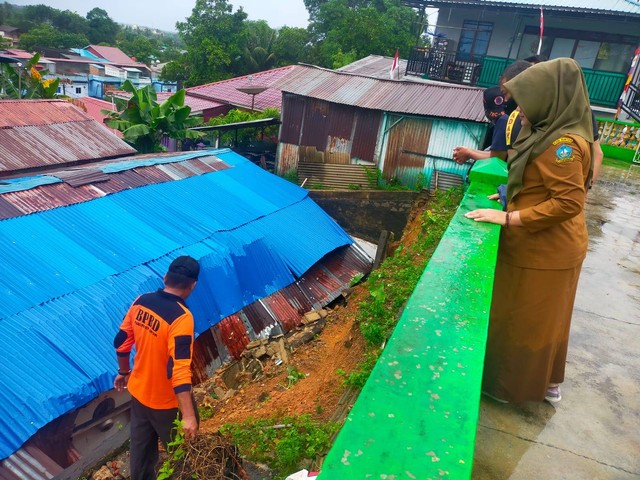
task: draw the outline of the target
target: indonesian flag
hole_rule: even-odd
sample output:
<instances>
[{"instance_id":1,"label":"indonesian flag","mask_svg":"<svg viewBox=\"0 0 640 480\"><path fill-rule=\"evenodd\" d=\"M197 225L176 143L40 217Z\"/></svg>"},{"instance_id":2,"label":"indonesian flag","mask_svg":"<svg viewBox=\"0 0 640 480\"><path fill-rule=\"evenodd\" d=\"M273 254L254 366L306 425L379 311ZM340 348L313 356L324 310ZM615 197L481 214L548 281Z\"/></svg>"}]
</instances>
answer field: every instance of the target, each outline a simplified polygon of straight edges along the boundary
<instances>
[{"instance_id":1,"label":"indonesian flag","mask_svg":"<svg viewBox=\"0 0 640 480\"><path fill-rule=\"evenodd\" d=\"M390 72L390 78L393 79L399 79L399 54L398 50L396 50L394 58Z\"/></svg>"},{"instance_id":2,"label":"indonesian flag","mask_svg":"<svg viewBox=\"0 0 640 480\"><path fill-rule=\"evenodd\" d=\"M543 10L541 6L540 9L540 34L539 43L537 51L537 55L540 55L542 47L544 28L544 21Z\"/></svg>"}]
</instances>

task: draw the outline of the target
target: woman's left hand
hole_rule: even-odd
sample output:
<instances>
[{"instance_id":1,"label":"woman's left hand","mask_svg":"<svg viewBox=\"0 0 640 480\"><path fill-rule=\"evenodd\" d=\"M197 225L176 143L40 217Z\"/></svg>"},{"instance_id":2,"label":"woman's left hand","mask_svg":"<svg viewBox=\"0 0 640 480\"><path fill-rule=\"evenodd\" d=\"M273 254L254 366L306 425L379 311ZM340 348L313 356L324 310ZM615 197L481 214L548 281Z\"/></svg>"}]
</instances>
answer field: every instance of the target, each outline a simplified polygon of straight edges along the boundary
<instances>
[{"instance_id":1,"label":"woman's left hand","mask_svg":"<svg viewBox=\"0 0 640 480\"><path fill-rule=\"evenodd\" d=\"M506 212L500 210L492 209L479 209L468 212L465 215L466 218L474 219L474 221L479 222L484 222L496 224L500 225L504 225L506 221Z\"/></svg>"}]
</instances>

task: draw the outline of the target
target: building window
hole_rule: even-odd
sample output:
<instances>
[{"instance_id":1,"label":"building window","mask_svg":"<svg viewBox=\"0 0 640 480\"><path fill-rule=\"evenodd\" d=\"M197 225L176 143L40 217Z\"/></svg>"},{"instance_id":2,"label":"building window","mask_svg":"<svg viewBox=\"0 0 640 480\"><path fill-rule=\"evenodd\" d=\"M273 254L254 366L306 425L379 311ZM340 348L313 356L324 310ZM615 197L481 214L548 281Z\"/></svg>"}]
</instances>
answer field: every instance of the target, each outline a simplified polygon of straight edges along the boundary
<instances>
[{"instance_id":1,"label":"building window","mask_svg":"<svg viewBox=\"0 0 640 480\"><path fill-rule=\"evenodd\" d=\"M493 28L493 23L487 22L470 21L464 20L463 27L460 37L457 56L459 60L469 60L475 57L486 55Z\"/></svg>"},{"instance_id":2,"label":"building window","mask_svg":"<svg viewBox=\"0 0 640 480\"><path fill-rule=\"evenodd\" d=\"M81 94L82 92L82 88L80 87L76 87L75 89L75 93L77 94Z\"/></svg>"},{"instance_id":3,"label":"building window","mask_svg":"<svg viewBox=\"0 0 640 480\"><path fill-rule=\"evenodd\" d=\"M582 68L621 73L627 73L636 47L640 42L640 38L624 35L582 31L554 28L545 28L541 54L550 59L565 57L574 58ZM524 58L536 54L539 40L538 27L529 26L525 28L517 58Z\"/></svg>"}]
</instances>

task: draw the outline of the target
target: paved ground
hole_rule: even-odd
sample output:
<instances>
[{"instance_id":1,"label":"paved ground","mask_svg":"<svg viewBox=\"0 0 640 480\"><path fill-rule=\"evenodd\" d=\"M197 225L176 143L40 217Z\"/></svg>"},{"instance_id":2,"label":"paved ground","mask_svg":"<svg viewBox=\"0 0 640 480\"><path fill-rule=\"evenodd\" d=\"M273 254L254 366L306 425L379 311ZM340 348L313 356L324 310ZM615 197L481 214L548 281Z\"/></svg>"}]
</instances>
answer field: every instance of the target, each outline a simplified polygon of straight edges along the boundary
<instances>
[{"instance_id":1,"label":"paved ground","mask_svg":"<svg viewBox=\"0 0 640 480\"><path fill-rule=\"evenodd\" d=\"M473 480L531 480L535 479L572 480L623 480L640 479L640 165L626 168L604 167L599 183L589 193L587 213L590 237L590 248L583 267L574 312L566 378L562 391L563 400L554 407L549 404L502 405L483 397L477 437Z\"/></svg>"}]
</instances>

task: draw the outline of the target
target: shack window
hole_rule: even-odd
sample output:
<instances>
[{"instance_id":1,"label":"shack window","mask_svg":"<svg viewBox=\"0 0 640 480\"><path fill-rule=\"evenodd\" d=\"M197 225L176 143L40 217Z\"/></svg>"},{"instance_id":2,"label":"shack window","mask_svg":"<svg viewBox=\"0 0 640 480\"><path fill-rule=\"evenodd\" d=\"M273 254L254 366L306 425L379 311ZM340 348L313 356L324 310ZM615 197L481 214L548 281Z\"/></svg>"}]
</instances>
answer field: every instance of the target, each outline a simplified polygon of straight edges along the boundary
<instances>
[{"instance_id":1,"label":"shack window","mask_svg":"<svg viewBox=\"0 0 640 480\"><path fill-rule=\"evenodd\" d=\"M482 22L465 20L463 26L458 47L458 60L470 60L475 57L486 55L493 28L493 23L487 22Z\"/></svg>"}]
</instances>

